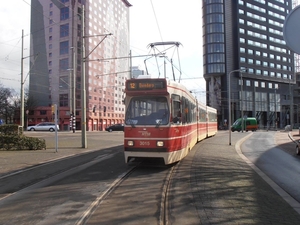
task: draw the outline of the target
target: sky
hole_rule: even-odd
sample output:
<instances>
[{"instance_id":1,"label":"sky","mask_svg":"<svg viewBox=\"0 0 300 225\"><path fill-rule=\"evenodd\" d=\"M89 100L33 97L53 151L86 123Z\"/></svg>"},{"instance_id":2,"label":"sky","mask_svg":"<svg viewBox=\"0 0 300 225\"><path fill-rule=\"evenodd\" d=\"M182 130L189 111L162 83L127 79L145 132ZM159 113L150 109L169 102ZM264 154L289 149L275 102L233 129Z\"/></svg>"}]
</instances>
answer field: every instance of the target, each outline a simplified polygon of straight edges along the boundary
<instances>
[{"instance_id":1,"label":"sky","mask_svg":"<svg viewBox=\"0 0 300 225\"><path fill-rule=\"evenodd\" d=\"M24 30L24 47L23 56L24 58L29 56L29 45L30 19L30 5L29 7L30 0L25 1L21 0L11 0L9 1L2 1L0 9L0 83L5 87L14 89L16 92L20 92L21 86L21 69L22 29ZM29 64L28 58L24 60L24 78L28 72L28 62Z\"/></svg>"},{"instance_id":2,"label":"sky","mask_svg":"<svg viewBox=\"0 0 300 225\"><path fill-rule=\"evenodd\" d=\"M181 68L181 82L194 92L200 101L205 101L205 82L203 76L202 45L202 11L201 0L190 0L186 1L174 0L128 0L132 5L129 10L130 14L130 46L133 58L132 65L138 66L145 71L144 58L135 56L154 54L153 49L147 47L150 43L174 41L182 43L178 48L173 48L167 51L166 55L170 61L171 57L175 66L174 73L178 79L180 72L175 68ZM3 86L14 89L16 92L20 92L21 82L21 58L22 28L24 31L24 78L27 77L25 87L28 85L29 59L30 27L30 0L9 0L11 1L1 1L0 14L0 82ZM158 67L153 59L149 59L149 63L147 63L147 68L152 77L157 77L160 71L161 77L164 76L164 67L163 58L158 58ZM166 64L167 77L171 77L172 70L169 63ZM172 46L161 47L168 48Z\"/></svg>"}]
</instances>

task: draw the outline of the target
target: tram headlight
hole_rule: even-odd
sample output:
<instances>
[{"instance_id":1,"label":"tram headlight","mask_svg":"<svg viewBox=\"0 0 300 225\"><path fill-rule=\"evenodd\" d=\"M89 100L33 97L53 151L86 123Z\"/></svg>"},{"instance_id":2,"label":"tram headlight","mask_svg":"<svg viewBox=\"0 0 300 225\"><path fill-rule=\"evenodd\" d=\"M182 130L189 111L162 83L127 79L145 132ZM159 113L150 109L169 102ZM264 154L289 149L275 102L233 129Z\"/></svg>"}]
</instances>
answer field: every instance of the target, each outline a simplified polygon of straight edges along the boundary
<instances>
[{"instance_id":1,"label":"tram headlight","mask_svg":"<svg viewBox=\"0 0 300 225\"><path fill-rule=\"evenodd\" d=\"M163 147L164 146L164 142L162 141L157 141L157 147Z\"/></svg>"},{"instance_id":2,"label":"tram headlight","mask_svg":"<svg viewBox=\"0 0 300 225\"><path fill-rule=\"evenodd\" d=\"M134 141L128 141L127 144L129 146L134 146Z\"/></svg>"}]
</instances>

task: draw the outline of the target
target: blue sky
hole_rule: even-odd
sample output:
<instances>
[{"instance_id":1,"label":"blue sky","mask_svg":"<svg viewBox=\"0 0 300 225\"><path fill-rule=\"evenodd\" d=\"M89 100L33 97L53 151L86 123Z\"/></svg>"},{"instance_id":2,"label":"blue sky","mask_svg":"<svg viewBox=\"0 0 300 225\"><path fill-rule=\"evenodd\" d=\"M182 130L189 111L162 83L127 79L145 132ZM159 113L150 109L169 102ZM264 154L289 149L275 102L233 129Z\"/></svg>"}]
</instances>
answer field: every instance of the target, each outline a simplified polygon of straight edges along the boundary
<instances>
[{"instance_id":1,"label":"blue sky","mask_svg":"<svg viewBox=\"0 0 300 225\"><path fill-rule=\"evenodd\" d=\"M201 101L205 101L205 83L202 77L202 63L202 31L201 0L189 0L184 2L179 0L128 0L133 5L130 9L130 39L132 54L134 56L152 53L147 47L149 43L167 41L176 41L182 44L179 48L180 65L182 70L182 83L186 85L189 89L197 91L197 95ZM11 0L1 2L0 15L0 49L0 81L4 86L12 88L19 92L20 88L21 43L22 28L24 31L24 57L29 56L29 47L30 39L29 35L30 29L30 0ZM139 66L144 69L144 58L135 58L133 61L133 66ZM154 60L151 68L151 61L148 68L154 78L158 72ZM29 72L28 58L24 60L24 76ZM168 58L173 58L175 66L178 67L177 52ZM166 65L167 73L172 71L168 64ZM160 65L161 75L163 72L163 61ZM175 74L179 76L179 72L175 70ZM174 53L172 49L171 54Z\"/></svg>"}]
</instances>

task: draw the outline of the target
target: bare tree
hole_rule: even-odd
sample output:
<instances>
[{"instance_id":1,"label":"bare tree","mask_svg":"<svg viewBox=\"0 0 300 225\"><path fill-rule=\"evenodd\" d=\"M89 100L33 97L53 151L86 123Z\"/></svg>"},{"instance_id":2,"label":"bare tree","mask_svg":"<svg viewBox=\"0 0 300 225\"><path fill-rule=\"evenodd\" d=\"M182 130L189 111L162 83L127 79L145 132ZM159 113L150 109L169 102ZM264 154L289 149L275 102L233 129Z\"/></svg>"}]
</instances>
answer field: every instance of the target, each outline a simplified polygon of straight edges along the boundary
<instances>
[{"instance_id":1,"label":"bare tree","mask_svg":"<svg viewBox=\"0 0 300 225\"><path fill-rule=\"evenodd\" d=\"M11 123L12 104L12 90L8 88L5 88L1 83L0 86L0 118L7 123Z\"/></svg>"}]
</instances>

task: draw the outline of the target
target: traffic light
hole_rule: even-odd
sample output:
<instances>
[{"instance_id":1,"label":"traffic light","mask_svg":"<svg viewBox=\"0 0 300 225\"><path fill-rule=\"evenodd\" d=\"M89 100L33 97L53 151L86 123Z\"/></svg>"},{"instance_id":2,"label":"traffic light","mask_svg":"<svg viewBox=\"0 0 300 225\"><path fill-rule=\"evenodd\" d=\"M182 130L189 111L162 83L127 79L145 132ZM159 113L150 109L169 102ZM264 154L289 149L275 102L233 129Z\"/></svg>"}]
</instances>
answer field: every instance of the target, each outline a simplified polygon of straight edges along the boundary
<instances>
[{"instance_id":1,"label":"traffic light","mask_svg":"<svg viewBox=\"0 0 300 225\"><path fill-rule=\"evenodd\" d=\"M55 111L55 106L53 105L51 105L51 110L53 115Z\"/></svg>"}]
</instances>

